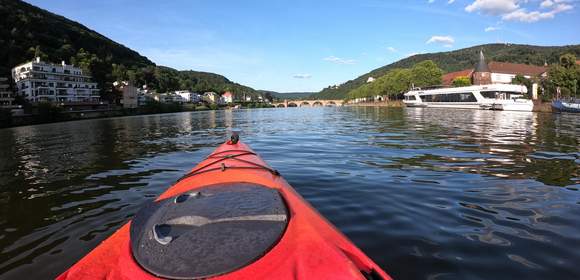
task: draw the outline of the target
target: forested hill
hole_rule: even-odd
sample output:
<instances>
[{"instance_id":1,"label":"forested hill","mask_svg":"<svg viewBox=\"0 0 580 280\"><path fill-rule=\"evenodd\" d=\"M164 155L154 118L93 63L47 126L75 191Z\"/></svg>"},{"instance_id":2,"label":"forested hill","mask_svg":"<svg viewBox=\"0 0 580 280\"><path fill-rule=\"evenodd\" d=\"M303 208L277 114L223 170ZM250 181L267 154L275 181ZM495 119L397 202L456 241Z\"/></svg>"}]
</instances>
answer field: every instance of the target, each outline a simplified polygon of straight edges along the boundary
<instances>
[{"instance_id":1,"label":"forested hill","mask_svg":"<svg viewBox=\"0 0 580 280\"><path fill-rule=\"evenodd\" d=\"M549 47L511 44L486 44L448 52L432 53L415 55L376 69L353 80L348 81L338 87L329 87L314 95L313 97L325 99L341 99L346 97L349 92L365 83L370 76L377 78L384 75L390 70L397 68L409 68L418 63L425 60L433 60L444 72L452 72L474 67L477 62L479 50L483 50L488 61L519 63L538 65L557 63L560 56L566 53L572 53L580 57L580 45L562 46Z\"/></svg>"},{"instance_id":2,"label":"forested hill","mask_svg":"<svg viewBox=\"0 0 580 280\"><path fill-rule=\"evenodd\" d=\"M184 89L199 91L209 91L222 92L228 90L236 94L257 95L258 93L252 88L235 83L218 74L195 71L179 71L167 67L157 66L146 57L88 28L81 24L29 4L20 0L0 0L0 77L9 77L11 69L19 64L32 60L35 56L39 56L45 61L58 63L62 61L79 66L90 72L101 89L101 97L107 100L114 100L118 94L114 92L112 84L116 80L129 80L138 86L146 84L151 88L161 92Z\"/></svg>"},{"instance_id":3,"label":"forested hill","mask_svg":"<svg viewBox=\"0 0 580 280\"><path fill-rule=\"evenodd\" d=\"M123 64L127 66L140 66L155 65L150 60L136 52L78 23L34 6L19 0L0 0L0 77L9 75L10 68L33 58L36 46L52 61L59 62L63 60L67 61L82 48L86 51L112 63Z\"/></svg>"}]
</instances>

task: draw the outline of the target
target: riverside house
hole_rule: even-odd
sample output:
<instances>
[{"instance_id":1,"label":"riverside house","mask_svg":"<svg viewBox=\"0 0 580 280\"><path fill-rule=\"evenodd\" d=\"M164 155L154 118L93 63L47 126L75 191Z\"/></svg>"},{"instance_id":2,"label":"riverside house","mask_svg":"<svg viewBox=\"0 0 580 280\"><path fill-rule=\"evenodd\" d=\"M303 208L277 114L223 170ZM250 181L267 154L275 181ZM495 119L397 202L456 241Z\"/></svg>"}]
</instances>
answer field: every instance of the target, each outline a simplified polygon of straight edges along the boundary
<instances>
[{"instance_id":1,"label":"riverside house","mask_svg":"<svg viewBox=\"0 0 580 280\"><path fill-rule=\"evenodd\" d=\"M57 103L95 103L99 102L100 98L99 90L96 83L92 82L92 77L84 73L82 69L71 65L67 65L64 61L60 64L54 64L42 61L38 56L34 61L28 62L14 67L12 71L12 76L16 84L16 93L22 96L30 103L46 102Z\"/></svg>"}]
</instances>

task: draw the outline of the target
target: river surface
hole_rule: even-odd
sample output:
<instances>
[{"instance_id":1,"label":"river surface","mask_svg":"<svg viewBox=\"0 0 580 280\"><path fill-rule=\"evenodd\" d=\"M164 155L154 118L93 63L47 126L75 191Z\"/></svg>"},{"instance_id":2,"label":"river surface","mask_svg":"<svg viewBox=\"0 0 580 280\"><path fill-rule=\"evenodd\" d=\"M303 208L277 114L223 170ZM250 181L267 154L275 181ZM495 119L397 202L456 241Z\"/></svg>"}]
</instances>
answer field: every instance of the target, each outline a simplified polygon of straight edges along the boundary
<instances>
[{"instance_id":1,"label":"river surface","mask_svg":"<svg viewBox=\"0 0 580 280\"><path fill-rule=\"evenodd\" d=\"M398 279L580 279L580 115L433 109L347 108L289 108L277 109L195 112L79 121L13 128L0 130L0 279L44 279L54 277L74 263L131 218L143 203L156 197L221 143L232 128L240 131L242 139L283 175L296 190L392 276Z\"/></svg>"}]
</instances>

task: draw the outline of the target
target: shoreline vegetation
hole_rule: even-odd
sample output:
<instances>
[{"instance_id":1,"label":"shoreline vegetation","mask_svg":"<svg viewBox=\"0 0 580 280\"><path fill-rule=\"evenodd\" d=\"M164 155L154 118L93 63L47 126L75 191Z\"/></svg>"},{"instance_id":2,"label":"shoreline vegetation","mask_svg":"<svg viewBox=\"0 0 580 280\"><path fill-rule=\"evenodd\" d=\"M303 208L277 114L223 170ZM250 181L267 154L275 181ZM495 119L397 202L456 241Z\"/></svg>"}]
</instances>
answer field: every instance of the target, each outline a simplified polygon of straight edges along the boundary
<instances>
[{"instance_id":1,"label":"shoreline vegetation","mask_svg":"<svg viewBox=\"0 0 580 280\"><path fill-rule=\"evenodd\" d=\"M4 128L53 123L82 120L91 119L99 119L128 116L153 115L186 112L208 111L217 110L246 109L273 108L273 106L263 103L249 103L224 105L210 104L166 104L155 102L139 108L131 109L118 108L105 110L75 111L70 112L64 111L59 107L48 103L44 104L40 104L37 108L37 114L30 114L18 116L13 116L0 109L0 129ZM242 107L236 108L237 104Z\"/></svg>"}]
</instances>

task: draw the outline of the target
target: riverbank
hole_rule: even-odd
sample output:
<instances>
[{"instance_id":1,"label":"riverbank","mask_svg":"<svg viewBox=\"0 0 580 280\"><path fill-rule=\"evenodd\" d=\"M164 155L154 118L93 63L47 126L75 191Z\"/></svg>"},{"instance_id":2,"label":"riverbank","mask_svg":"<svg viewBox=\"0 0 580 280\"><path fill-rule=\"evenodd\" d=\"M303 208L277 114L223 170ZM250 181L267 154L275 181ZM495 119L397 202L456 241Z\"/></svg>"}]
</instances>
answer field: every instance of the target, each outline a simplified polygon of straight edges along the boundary
<instances>
[{"instance_id":1,"label":"riverbank","mask_svg":"<svg viewBox=\"0 0 580 280\"><path fill-rule=\"evenodd\" d=\"M129 116L150 115L165 114L183 112L207 111L216 110L224 110L233 109L233 106L220 106L190 105L192 106L168 107L157 107L153 108L149 107L144 107L132 109L117 108L108 110L94 110L72 111L55 111L40 115L29 114L17 116L12 116L0 120L0 128L6 128L40 124L64 122L91 119L99 119L115 117ZM241 107L244 109L267 108L269 107L252 105L252 106Z\"/></svg>"}]
</instances>

